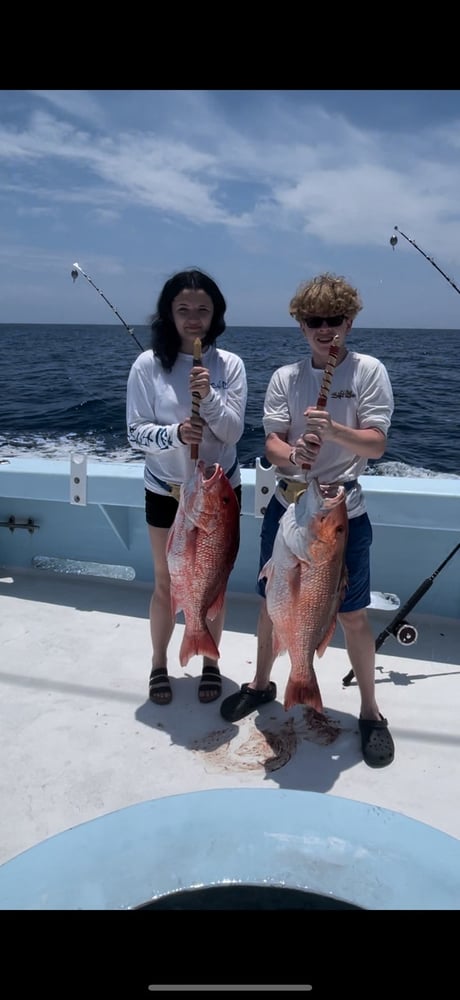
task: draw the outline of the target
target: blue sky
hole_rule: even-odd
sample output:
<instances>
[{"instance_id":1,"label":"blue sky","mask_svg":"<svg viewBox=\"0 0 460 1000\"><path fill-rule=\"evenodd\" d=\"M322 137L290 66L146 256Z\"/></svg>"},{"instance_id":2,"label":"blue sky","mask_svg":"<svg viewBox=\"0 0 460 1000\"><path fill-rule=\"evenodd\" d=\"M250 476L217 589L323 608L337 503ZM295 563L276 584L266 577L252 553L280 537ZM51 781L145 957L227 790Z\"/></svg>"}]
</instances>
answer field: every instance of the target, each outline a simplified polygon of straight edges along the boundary
<instances>
[{"instance_id":1,"label":"blue sky","mask_svg":"<svg viewBox=\"0 0 460 1000\"><path fill-rule=\"evenodd\" d=\"M227 300L227 325L290 326L289 300L301 281L325 270L344 275L360 289L365 304L356 326L460 328L460 293L401 235L394 251L389 244L395 225L418 245L460 289L460 91L302 91L296 90L138 91L4 91L0 92L0 323L116 323L118 319L82 275L74 284L69 275L75 260L131 326L146 324L164 282L175 270L198 265L216 278Z\"/></svg>"}]
</instances>

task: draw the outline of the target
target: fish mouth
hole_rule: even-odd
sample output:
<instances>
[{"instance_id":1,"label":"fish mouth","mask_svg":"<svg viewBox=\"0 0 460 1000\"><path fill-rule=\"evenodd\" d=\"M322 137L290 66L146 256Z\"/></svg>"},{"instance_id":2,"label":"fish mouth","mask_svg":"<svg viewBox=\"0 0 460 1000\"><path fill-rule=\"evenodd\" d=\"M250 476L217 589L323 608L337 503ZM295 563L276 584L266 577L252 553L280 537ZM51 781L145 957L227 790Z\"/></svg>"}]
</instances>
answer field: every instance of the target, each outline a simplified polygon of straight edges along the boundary
<instances>
[{"instance_id":1,"label":"fish mouth","mask_svg":"<svg viewBox=\"0 0 460 1000\"><path fill-rule=\"evenodd\" d=\"M199 469L203 478L204 484L206 486L211 484L220 475L221 469L218 463L208 465L201 459L198 464Z\"/></svg>"},{"instance_id":2,"label":"fish mouth","mask_svg":"<svg viewBox=\"0 0 460 1000\"><path fill-rule=\"evenodd\" d=\"M317 480L313 480L321 503L328 508L333 507L341 501L345 494L345 489L343 485L338 483L323 484L318 482Z\"/></svg>"}]
</instances>

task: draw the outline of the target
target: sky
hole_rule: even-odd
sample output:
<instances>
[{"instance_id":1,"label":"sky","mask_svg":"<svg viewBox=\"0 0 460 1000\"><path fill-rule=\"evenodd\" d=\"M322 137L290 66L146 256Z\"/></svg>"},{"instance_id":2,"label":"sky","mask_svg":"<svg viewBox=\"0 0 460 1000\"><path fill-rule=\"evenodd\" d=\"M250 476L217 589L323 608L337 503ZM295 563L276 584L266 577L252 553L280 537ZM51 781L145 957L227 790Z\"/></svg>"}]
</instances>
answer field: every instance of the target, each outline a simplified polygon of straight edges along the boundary
<instances>
[{"instance_id":1,"label":"sky","mask_svg":"<svg viewBox=\"0 0 460 1000\"><path fill-rule=\"evenodd\" d=\"M226 321L229 326L292 326L288 303L302 281L326 271L345 276L360 292L365 306L355 321L355 327L459 329L460 325L460 91L438 90L200 90L2 90L0 94L0 323L111 324L119 321L99 290L130 327L147 324L165 280L178 270L200 266L217 281L227 301ZM70 276L74 261L82 268L75 283ZM397 226L399 234L395 249L389 244Z\"/></svg>"}]
</instances>

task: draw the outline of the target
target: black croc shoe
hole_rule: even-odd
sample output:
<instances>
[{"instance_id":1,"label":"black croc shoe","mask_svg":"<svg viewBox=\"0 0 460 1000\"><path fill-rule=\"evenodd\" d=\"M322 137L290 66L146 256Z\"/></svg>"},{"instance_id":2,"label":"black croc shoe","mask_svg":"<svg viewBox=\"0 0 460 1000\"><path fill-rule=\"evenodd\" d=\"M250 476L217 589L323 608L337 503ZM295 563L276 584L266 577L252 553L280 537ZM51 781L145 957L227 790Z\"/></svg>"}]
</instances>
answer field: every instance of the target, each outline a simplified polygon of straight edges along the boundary
<instances>
[{"instance_id":1,"label":"black croc shoe","mask_svg":"<svg viewBox=\"0 0 460 1000\"><path fill-rule=\"evenodd\" d=\"M277 690L274 682L270 682L268 686L265 690L257 690L249 687L247 683L242 685L240 690L224 699L220 709L220 713L225 720L231 722L237 722L253 712L261 705L273 701L276 697Z\"/></svg>"},{"instance_id":2,"label":"black croc shoe","mask_svg":"<svg viewBox=\"0 0 460 1000\"><path fill-rule=\"evenodd\" d=\"M394 759L395 749L393 740L388 727L388 722L382 715L379 720L371 720L359 719L359 726L361 737L362 752L364 760L368 766L376 768L384 767L392 763Z\"/></svg>"}]
</instances>

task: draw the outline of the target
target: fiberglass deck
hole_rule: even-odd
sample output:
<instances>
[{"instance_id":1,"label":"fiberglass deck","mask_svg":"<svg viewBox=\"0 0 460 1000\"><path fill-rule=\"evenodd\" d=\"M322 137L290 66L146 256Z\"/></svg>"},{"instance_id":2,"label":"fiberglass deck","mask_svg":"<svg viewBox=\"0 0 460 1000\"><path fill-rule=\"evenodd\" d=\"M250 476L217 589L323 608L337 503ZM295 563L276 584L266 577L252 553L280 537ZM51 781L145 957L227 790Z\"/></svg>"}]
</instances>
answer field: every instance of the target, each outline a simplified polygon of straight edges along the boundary
<instances>
[{"instance_id":1,"label":"fiberglass deck","mask_svg":"<svg viewBox=\"0 0 460 1000\"><path fill-rule=\"evenodd\" d=\"M390 636L376 656L377 695L381 711L388 718L396 746L396 759L390 767L372 771L360 756L357 717L359 702L357 685L343 689L342 678L350 669L339 628L323 658L315 661L329 727L318 733L308 712L298 705L286 713L281 703L290 666L287 654L277 659L272 675L278 686L277 700L238 724L226 724L219 712L220 701L201 706L196 696L201 659L195 658L182 670L177 655L184 626L177 623L171 644L169 668L173 681L173 702L167 707L154 706L146 697L150 658L148 615L150 587L17 571L0 570L0 609L1 753L0 864L47 837L122 807L159 797L209 789L262 787L315 791L392 809L460 839L459 779L460 775L460 739L458 727L460 621L418 614L410 617L419 630L418 643L406 649ZM226 630L220 647L224 697L254 675L258 597L228 594ZM389 623L385 613L370 613L375 636Z\"/></svg>"}]
</instances>

